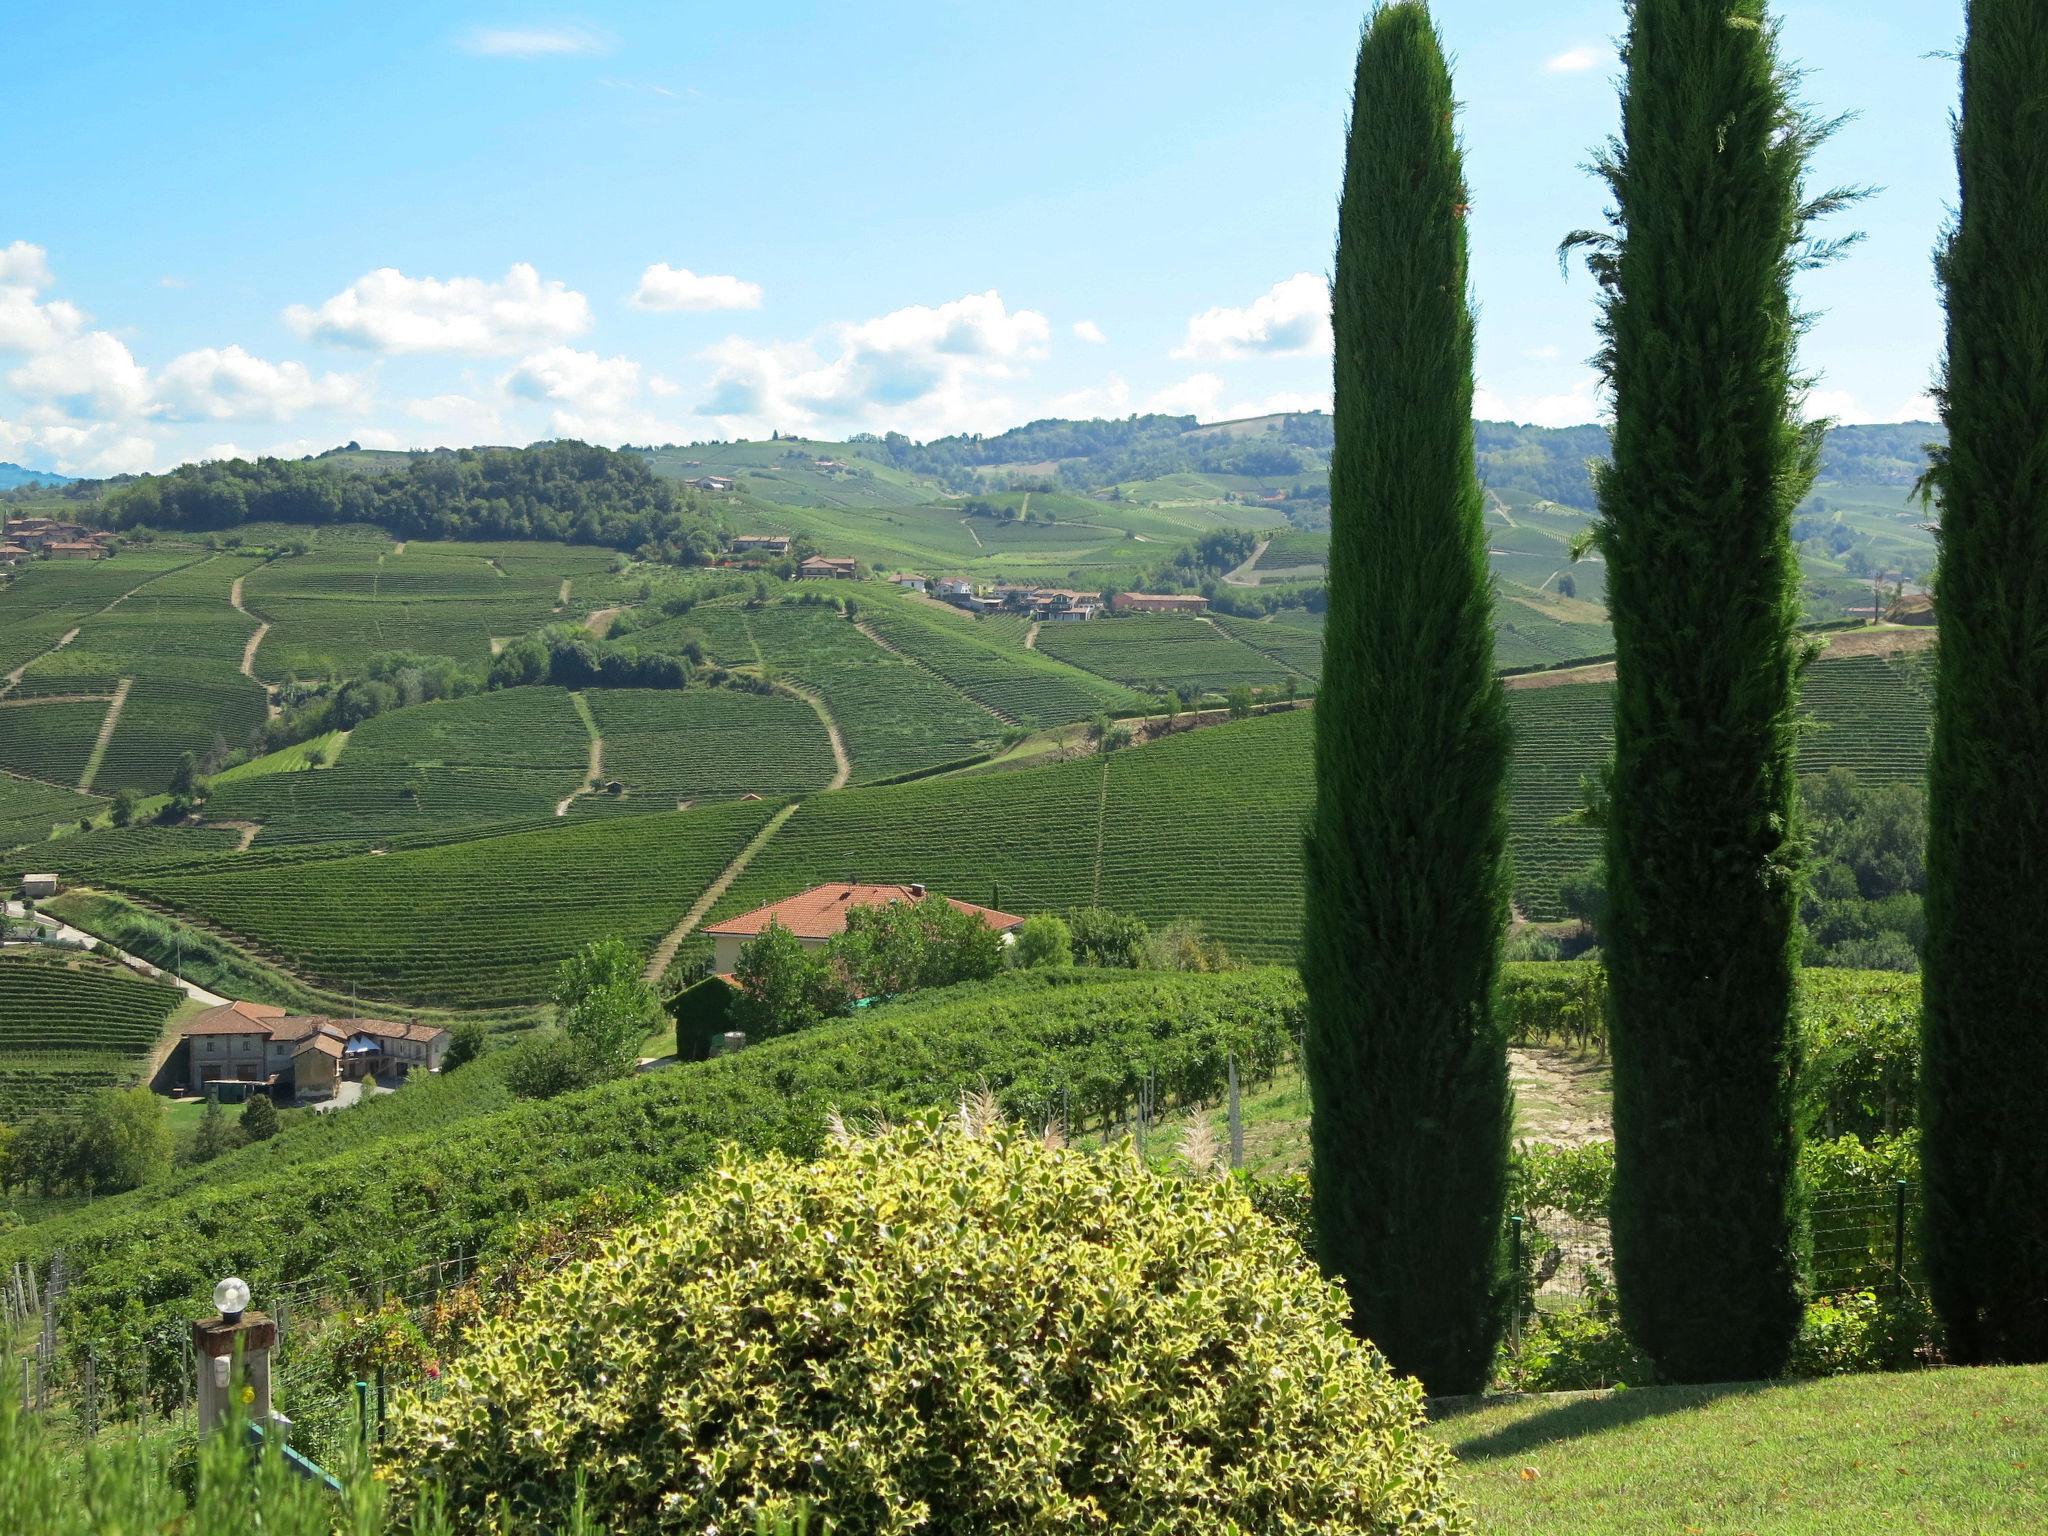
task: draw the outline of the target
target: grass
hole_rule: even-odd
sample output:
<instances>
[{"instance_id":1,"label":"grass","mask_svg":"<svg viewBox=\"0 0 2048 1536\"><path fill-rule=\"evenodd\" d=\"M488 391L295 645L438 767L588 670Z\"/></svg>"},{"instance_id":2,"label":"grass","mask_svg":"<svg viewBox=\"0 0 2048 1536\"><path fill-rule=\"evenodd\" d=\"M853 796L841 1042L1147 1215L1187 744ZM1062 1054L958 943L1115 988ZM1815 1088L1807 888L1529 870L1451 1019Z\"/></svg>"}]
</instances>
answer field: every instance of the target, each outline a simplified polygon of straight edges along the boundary
<instances>
[{"instance_id":1,"label":"grass","mask_svg":"<svg viewBox=\"0 0 2048 1536\"><path fill-rule=\"evenodd\" d=\"M1852 1533L1907 1532L1968 1536L2048 1530L2048 1366L1851 1377L1788 1385L1640 1389L1611 1394L1525 1399L1444 1417L1436 1428L1460 1460L1454 1479L1488 1536L1634 1536L1646 1532L1731 1536L1848 1536Z\"/></svg>"}]
</instances>

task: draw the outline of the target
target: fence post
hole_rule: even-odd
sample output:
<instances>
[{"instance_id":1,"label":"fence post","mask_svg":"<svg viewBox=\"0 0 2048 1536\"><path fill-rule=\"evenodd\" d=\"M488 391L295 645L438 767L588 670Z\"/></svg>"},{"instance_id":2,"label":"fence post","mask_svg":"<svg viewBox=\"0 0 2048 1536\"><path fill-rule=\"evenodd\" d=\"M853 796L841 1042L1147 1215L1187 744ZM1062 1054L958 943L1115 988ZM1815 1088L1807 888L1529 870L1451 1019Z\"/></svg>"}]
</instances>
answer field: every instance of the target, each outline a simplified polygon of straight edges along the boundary
<instances>
[{"instance_id":1,"label":"fence post","mask_svg":"<svg viewBox=\"0 0 2048 1536\"><path fill-rule=\"evenodd\" d=\"M96 1386L96 1347L88 1345L85 1352L82 1389L84 1430L88 1439L96 1438L98 1431L98 1420Z\"/></svg>"},{"instance_id":2,"label":"fence post","mask_svg":"<svg viewBox=\"0 0 2048 1536\"><path fill-rule=\"evenodd\" d=\"M1234 1052L1227 1054L1228 1092L1228 1124L1230 1167L1234 1172L1242 1169L1244 1156L1239 1077Z\"/></svg>"},{"instance_id":3,"label":"fence post","mask_svg":"<svg viewBox=\"0 0 2048 1536\"><path fill-rule=\"evenodd\" d=\"M1905 1289L1904 1272L1908 1181L1901 1179L1895 1183L1894 1241L1893 1265L1895 1290L1901 1292Z\"/></svg>"},{"instance_id":4,"label":"fence post","mask_svg":"<svg viewBox=\"0 0 2048 1536\"><path fill-rule=\"evenodd\" d=\"M1523 1217L1517 1215L1510 1217L1511 1257L1511 1289L1510 1332L1511 1346L1518 1352L1521 1340Z\"/></svg>"},{"instance_id":5,"label":"fence post","mask_svg":"<svg viewBox=\"0 0 2048 1536\"><path fill-rule=\"evenodd\" d=\"M359 1444L367 1446L369 1437L368 1403L369 1397L369 1384L367 1380L357 1379L354 1384L357 1398L359 1429Z\"/></svg>"}]
</instances>

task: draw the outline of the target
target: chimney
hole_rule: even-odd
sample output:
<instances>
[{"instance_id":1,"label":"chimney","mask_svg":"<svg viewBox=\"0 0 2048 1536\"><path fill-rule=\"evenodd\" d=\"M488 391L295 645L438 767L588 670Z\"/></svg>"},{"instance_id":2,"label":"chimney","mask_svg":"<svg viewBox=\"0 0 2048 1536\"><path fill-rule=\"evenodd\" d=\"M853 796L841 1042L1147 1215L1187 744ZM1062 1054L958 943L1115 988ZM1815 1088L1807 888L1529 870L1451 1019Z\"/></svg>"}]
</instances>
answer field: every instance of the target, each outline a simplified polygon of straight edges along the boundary
<instances>
[{"instance_id":1,"label":"chimney","mask_svg":"<svg viewBox=\"0 0 2048 1536\"><path fill-rule=\"evenodd\" d=\"M923 900L927 894L927 887L922 883L912 883L909 888L910 894L914 900Z\"/></svg>"}]
</instances>

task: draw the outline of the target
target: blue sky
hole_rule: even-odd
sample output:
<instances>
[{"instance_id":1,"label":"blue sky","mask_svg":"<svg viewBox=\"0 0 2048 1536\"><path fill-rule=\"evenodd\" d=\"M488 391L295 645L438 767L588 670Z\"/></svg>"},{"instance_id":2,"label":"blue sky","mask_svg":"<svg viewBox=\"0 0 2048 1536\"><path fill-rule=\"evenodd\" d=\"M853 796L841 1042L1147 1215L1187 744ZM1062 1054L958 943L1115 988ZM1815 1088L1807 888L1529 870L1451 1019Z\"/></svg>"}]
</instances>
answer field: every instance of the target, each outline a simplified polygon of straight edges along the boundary
<instances>
[{"instance_id":1,"label":"blue sky","mask_svg":"<svg viewBox=\"0 0 2048 1536\"><path fill-rule=\"evenodd\" d=\"M0 224L0 458L85 474L240 452L308 453L344 440L398 447L578 436L615 443L805 432L998 430L1036 416L1175 409L1210 419L1327 402L1326 279L1360 4L1033 0L595 4L565 10L461 4L75 4L16 8L10 24L9 180ZM1602 209L1584 159L1613 128L1617 0L1437 0L1436 16L1456 59L1470 177L1483 413L1557 425L1596 418L1589 283L1559 274L1555 242ZM1808 94L1824 111L1860 113L1827 150L1817 179L1881 185L1852 221L1869 239L1845 264L1807 280L1817 408L1855 422L1921 417L1941 335L1928 257L1955 193L1948 131L1963 0L1800 0L1784 6L1787 53L1809 68Z\"/></svg>"}]
</instances>

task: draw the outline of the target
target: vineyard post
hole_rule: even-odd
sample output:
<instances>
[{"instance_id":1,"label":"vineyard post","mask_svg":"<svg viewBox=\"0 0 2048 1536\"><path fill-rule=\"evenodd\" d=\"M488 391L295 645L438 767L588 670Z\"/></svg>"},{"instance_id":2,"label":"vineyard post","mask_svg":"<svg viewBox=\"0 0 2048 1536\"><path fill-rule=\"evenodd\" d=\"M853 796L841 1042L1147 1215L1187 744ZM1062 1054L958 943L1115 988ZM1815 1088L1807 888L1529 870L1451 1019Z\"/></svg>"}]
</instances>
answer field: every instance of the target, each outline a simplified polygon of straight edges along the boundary
<instances>
[{"instance_id":1,"label":"vineyard post","mask_svg":"<svg viewBox=\"0 0 2048 1536\"><path fill-rule=\"evenodd\" d=\"M1239 1078L1234 1052L1227 1053L1228 1095L1228 1118L1230 1165L1234 1172L1243 1167L1243 1129L1241 1117Z\"/></svg>"}]
</instances>

